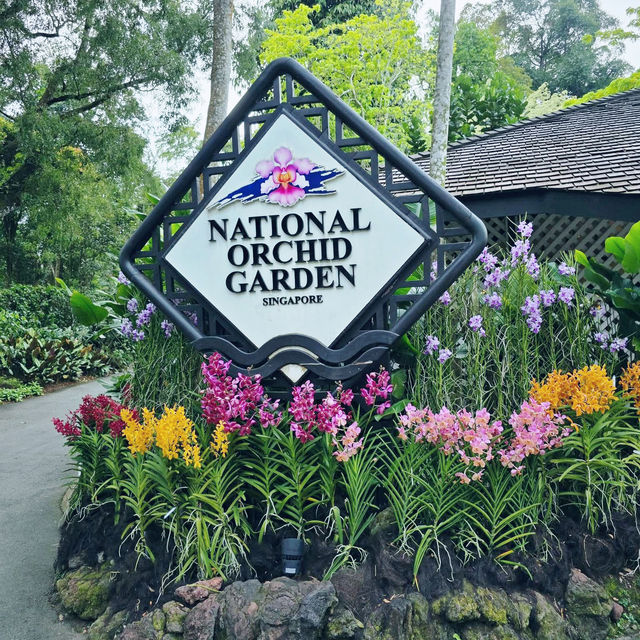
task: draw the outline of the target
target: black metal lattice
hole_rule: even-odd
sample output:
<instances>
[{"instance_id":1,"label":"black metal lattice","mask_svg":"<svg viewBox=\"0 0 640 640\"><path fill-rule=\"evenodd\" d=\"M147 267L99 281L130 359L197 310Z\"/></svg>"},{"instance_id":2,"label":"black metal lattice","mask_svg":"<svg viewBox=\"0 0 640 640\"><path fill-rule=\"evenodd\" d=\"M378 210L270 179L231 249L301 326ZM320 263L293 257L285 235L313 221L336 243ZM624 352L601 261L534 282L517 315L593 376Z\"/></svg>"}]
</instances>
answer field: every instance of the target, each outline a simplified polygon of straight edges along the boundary
<instances>
[{"instance_id":1,"label":"black metal lattice","mask_svg":"<svg viewBox=\"0 0 640 640\"><path fill-rule=\"evenodd\" d=\"M122 250L121 265L124 272L192 341L195 347L204 352L218 351L232 360L235 370L271 375L286 364L301 364L320 377L331 379L347 379L381 358L389 348L440 296L481 251L486 242L486 229L480 220L432 180L313 76L293 60L280 58L268 67L138 229ZM330 146L357 178L393 201L403 217L422 229L425 240L422 251L403 267L393 280L332 345L323 345L309 336L299 335L278 336L257 348L245 337L211 304L188 285L163 257L180 230L200 213L238 162L252 147L255 137L263 127L267 127L284 110L293 115L319 140Z\"/></svg>"}]
</instances>

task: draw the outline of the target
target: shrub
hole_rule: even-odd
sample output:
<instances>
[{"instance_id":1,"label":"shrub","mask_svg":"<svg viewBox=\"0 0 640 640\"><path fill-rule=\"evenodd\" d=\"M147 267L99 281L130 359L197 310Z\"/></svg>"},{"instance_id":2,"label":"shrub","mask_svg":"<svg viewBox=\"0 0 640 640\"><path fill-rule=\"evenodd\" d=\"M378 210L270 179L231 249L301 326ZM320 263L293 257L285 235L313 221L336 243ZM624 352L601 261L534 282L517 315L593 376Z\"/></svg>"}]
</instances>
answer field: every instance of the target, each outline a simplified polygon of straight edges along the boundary
<instances>
[{"instance_id":1,"label":"shrub","mask_svg":"<svg viewBox=\"0 0 640 640\"><path fill-rule=\"evenodd\" d=\"M14 312L27 319L29 326L34 327L52 327L64 329L73 325L73 318L67 296L63 290L58 287L47 285L29 285L15 284L8 288L0 289L0 309Z\"/></svg>"},{"instance_id":2,"label":"shrub","mask_svg":"<svg viewBox=\"0 0 640 640\"><path fill-rule=\"evenodd\" d=\"M11 402L19 402L30 396L41 395L43 390L41 386L36 382L32 382L27 384L23 383L16 379L1 378L0 381L0 403Z\"/></svg>"},{"instance_id":3,"label":"shrub","mask_svg":"<svg viewBox=\"0 0 640 640\"><path fill-rule=\"evenodd\" d=\"M79 328L77 336L55 328L35 328L30 326L25 318L14 312L0 311L0 375L13 376L29 383L46 384L62 381L71 381L88 374L103 375L111 369L111 363L108 357L89 343L87 332Z\"/></svg>"}]
</instances>

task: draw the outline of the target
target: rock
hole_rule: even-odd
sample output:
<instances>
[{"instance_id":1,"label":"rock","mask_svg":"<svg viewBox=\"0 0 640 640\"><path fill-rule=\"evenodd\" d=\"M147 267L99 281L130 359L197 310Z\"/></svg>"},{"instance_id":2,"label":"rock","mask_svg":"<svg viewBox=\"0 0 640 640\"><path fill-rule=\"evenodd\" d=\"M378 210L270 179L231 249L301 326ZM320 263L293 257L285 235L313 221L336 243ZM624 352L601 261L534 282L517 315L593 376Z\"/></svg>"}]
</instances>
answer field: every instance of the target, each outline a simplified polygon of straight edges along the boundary
<instances>
[{"instance_id":1,"label":"rock","mask_svg":"<svg viewBox=\"0 0 640 640\"><path fill-rule=\"evenodd\" d=\"M118 640L157 640L162 637L162 633L153 628L152 616L148 615L138 621L128 624L118 638Z\"/></svg>"},{"instance_id":2,"label":"rock","mask_svg":"<svg viewBox=\"0 0 640 640\"><path fill-rule=\"evenodd\" d=\"M533 607L532 603L523 594L515 593L509 598L510 606L508 613L508 619L513 628L518 631L523 631L530 628Z\"/></svg>"},{"instance_id":3,"label":"rock","mask_svg":"<svg viewBox=\"0 0 640 640\"><path fill-rule=\"evenodd\" d=\"M348 566L342 568L335 573L330 580L335 588L338 600L354 613L358 617L364 621L382 599L384 595L380 590L374 574L374 565L370 557L355 568Z\"/></svg>"},{"instance_id":4,"label":"rock","mask_svg":"<svg viewBox=\"0 0 640 640\"><path fill-rule=\"evenodd\" d=\"M217 618L220 606L216 594L212 594L204 601L196 605L186 616L183 627L184 629L183 634L184 640L214 640L214 636Z\"/></svg>"},{"instance_id":5,"label":"rock","mask_svg":"<svg viewBox=\"0 0 640 640\"><path fill-rule=\"evenodd\" d=\"M163 605L162 610L165 617L165 630L169 633L183 633L183 623L190 609L175 601L169 601Z\"/></svg>"},{"instance_id":6,"label":"rock","mask_svg":"<svg viewBox=\"0 0 640 640\"><path fill-rule=\"evenodd\" d=\"M424 633L422 637L437 638L449 638L451 633L458 634L462 640L519 640L532 637L529 628L532 606L522 594L515 595L511 597L501 588L476 587L463 580L462 590L450 593L435 600L432 604L432 618L439 617L440 621L432 619L426 626L430 634ZM425 623L419 623L425 628ZM417 625L417 618L413 624Z\"/></svg>"},{"instance_id":7,"label":"rock","mask_svg":"<svg viewBox=\"0 0 640 640\"><path fill-rule=\"evenodd\" d=\"M262 584L256 580L233 583L215 598L220 606L218 613L215 640L319 640L327 623L329 612L336 602L335 590L331 582L305 581L298 582L283 577ZM185 622L185 628L191 630L193 612ZM213 636L194 636L193 638L210 640ZM194 610L205 605L201 603Z\"/></svg>"},{"instance_id":8,"label":"rock","mask_svg":"<svg viewBox=\"0 0 640 640\"><path fill-rule=\"evenodd\" d=\"M325 632L327 640L349 640L353 638L358 630L364 628L363 623L355 617L351 611L342 606L338 606L334 612L330 613Z\"/></svg>"},{"instance_id":9,"label":"rock","mask_svg":"<svg viewBox=\"0 0 640 640\"><path fill-rule=\"evenodd\" d=\"M337 601L334 586L329 582L309 582L300 583L300 590L303 596L297 615L299 619L300 629L299 631L302 638L308 638L319 637L325 627L329 613Z\"/></svg>"},{"instance_id":10,"label":"rock","mask_svg":"<svg viewBox=\"0 0 640 640\"><path fill-rule=\"evenodd\" d=\"M463 640L522 640L523 636L519 636L510 626L506 625L495 626L476 622L468 625L464 627L459 636ZM556 639L561 640L561 638Z\"/></svg>"},{"instance_id":11,"label":"rock","mask_svg":"<svg viewBox=\"0 0 640 640\"><path fill-rule=\"evenodd\" d=\"M219 601L221 606L218 615L218 622L219 636L215 640L252 640L257 638L259 629L258 616L259 607L257 601L262 599L261 589L262 585L258 580L250 580L243 582L234 582L225 589L221 595Z\"/></svg>"},{"instance_id":12,"label":"rock","mask_svg":"<svg viewBox=\"0 0 640 640\"><path fill-rule=\"evenodd\" d=\"M165 613L160 609L155 609L151 614L151 619L152 625L155 630L160 632L164 631L165 627L166 619Z\"/></svg>"},{"instance_id":13,"label":"rock","mask_svg":"<svg viewBox=\"0 0 640 640\"><path fill-rule=\"evenodd\" d=\"M531 614L531 626L534 631L536 640L556 640L569 637L568 632L568 624L551 602L541 594L537 592L533 592L534 605Z\"/></svg>"},{"instance_id":14,"label":"rock","mask_svg":"<svg viewBox=\"0 0 640 640\"><path fill-rule=\"evenodd\" d=\"M465 580L462 591L457 592L453 592L439 598L432 603L432 610L434 614L444 617L447 621L457 623L479 620L481 616L480 610L475 595L475 590L472 585Z\"/></svg>"},{"instance_id":15,"label":"rock","mask_svg":"<svg viewBox=\"0 0 640 640\"><path fill-rule=\"evenodd\" d=\"M403 596L389 600L380 605L369 617L365 625L364 636L365 640L409 640L409 625L412 613L412 603Z\"/></svg>"},{"instance_id":16,"label":"rock","mask_svg":"<svg viewBox=\"0 0 640 640\"><path fill-rule=\"evenodd\" d=\"M621 618L624 611L624 607L617 602L613 602L611 610L610 615L612 622L617 623Z\"/></svg>"},{"instance_id":17,"label":"rock","mask_svg":"<svg viewBox=\"0 0 640 640\"><path fill-rule=\"evenodd\" d=\"M411 603L412 609L410 623L410 627L408 636L409 640L423 640L428 638L430 640L448 640L449 636L446 625L442 624L438 619L430 615L430 603L421 593L415 592L406 596L406 599Z\"/></svg>"},{"instance_id":18,"label":"rock","mask_svg":"<svg viewBox=\"0 0 640 640\"><path fill-rule=\"evenodd\" d=\"M106 610L112 588L111 569L107 563L97 568L83 567L67 574L56 582L56 589L60 597L61 603L66 610L73 613L83 620L95 620L103 614Z\"/></svg>"},{"instance_id":19,"label":"rock","mask_svg":"<svg viewBox=\"0 0 640 640\"><path fill-rule=\"evenodd\" d=\"M67 568L71 571L75 570L79 568L84 565L87 561L84 553L79 553L70 557L67 562Z\"/></svg>"},{"instance_id":20,"label":"rock","mask_svg":"<svg viewBox=\"0 0 640 640\"><path fill-rule=\"evenodd\" d=\"M573 569L570 575L565 596L568 619L575 628L579 638L584 638L590 640L604 640L609 630L610 624L611 601L603 586L589 578L577 569Z\"/></svg>"},{"instance_id":21,"label":"rock","mask_svg":"<svg viewBox=\"0 0 640 640\"><path fill-rule=\"evenodd\" d=\"M492 589L479 587L475 589L475 597L480 614L480 618L484 621L498 625L504 625L507 623L508 613L511 609L511 603L505 592L501 589Z\"/></svg>"},{"instance_id":22,"label":"rock","mask_svg":"<svg viewBox=\"0 0 640 640\"><path fill-rule=\"evenodd\" d=\"M104 613L97 619L93 623L88 629L88 640L113 640L114 636L122 629L123 625L127 622L129 615L127 611L120 611L114 612L109 606Z\"/></svg>"},{"instance_id":23,"label":"rock","mask_svg":"<svg viewBox=\"0 0 640 640\"><path fill-rule=\"evenodd\" d=\"M373 555L375 567L376 580L381 581L385 588L392 592L401 592L413 582L413 557L399 553L391 543L396 537L398 532L395 517L391 506L383 510L376 514L371 525L371 547L376 550Z\"/></svg>"},{"instance_id":24,"label":"rock","mask_svg":"<svg viewBox=\"0 0 640 640\"><path fill-rule=\"evenodd\" d=\"M213 592L220 591L223 581L221 577L216 577L209 580L201 581L193 584L181 586L175 590L174 595L188 605L192 606L206 599Z\"/></svg>"}]
</instances>

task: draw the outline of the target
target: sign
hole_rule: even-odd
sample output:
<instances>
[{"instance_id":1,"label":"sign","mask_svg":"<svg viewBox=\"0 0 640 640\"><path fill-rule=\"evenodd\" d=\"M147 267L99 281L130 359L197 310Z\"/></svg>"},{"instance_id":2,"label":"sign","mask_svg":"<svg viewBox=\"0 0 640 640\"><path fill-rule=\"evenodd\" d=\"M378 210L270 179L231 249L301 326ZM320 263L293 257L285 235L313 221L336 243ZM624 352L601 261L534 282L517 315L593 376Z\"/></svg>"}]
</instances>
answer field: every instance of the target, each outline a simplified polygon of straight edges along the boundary
<instances>
[{"instance_id":1,"label":"sign","mask_svg":"<svg viewBox=\"0 0 640 640\"><path fill-rule=\"evenodd\" d=\"M316 140L288 113L282 111L177 240L165 256L168 263L257 347L282 334L307 334L328 347L390 283L401 268L433 238L430 230L420 228L391 202L387 204L383 197L353 174L349 167Z\"/></svg>"},{"instance_id":2,"label":"sign","mask_svg":"<svg viewBox=\"0 0 640 640\"><path fill-rule=\"evenodd\" d=\"M236 369L272 375L279 371L297 382L308 372L331 379L346 379L373 365L480 252L486 241L486 230L478 220L298 64L286 58L271 64L122 250L121 268L203 352L216 350L232 360ZM457 243L455 254L447 262L446 255ZM451 243L456 234L468 242Z\"/></svg>"}]
</instances>

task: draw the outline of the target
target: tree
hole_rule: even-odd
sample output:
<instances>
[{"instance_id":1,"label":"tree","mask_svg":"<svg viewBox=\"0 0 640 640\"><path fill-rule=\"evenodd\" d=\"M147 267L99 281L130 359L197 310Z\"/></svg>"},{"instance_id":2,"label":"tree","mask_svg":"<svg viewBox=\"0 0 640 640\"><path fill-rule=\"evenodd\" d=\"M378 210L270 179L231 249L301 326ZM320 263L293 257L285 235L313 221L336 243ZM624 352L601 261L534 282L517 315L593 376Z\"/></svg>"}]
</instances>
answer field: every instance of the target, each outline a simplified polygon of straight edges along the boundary
<instances>
[{"instance_id":1,"label":"tree","mask_svg":"<svg viewBox=\"0 0 640 640\"><path fill-rule=\"evenodd\" d=\"M526 106L522 115L522 117L527 119L545 115L563 108L568 98L567 92L551 93L546 83L543 83L538 89L527 96Z\"/></svg>"},{"instance_id":2,"label":"tree","mask_svg":"<svg viewBox=\"0 0 640 640\"><path fill-rule=\"evenodd\" d=\"M552 92L565 90L574 95L580 95L588 91L600 88L615 78L629 72L630 68L620 57L621 48L612 42L600 42L592 36L600 31L617 28L617 21L599 7L598 0L494 0L482 8L467 6L463 14L464 18L490 28L500 37L504 49L501 53L508 55L532 78L535 88L546 82Z\"/></svg>"},{"instance_id":3,"label":"tree","mask_svg":"<svg viewBox=\"0 0 640 640\"><path fill-rule=\"evenodd\" d=\"M222 122L226 115L228 104L229 85L231 80L232 46L232 33L234 6L233 0L213 0L212 57L210 76L210 97L205 128L204 141L208 139Z\"/></svg>"},{"instance_id":4,"label":"tree","mask_svg":"<svg viewBox=\"0 0 640 640\"><path fill-rule=\"evenodd\" d=\"M263 64L282 56L294 57L324 82L365 119L405 151L409 148L409 132L414 117L425 123L429 106L419 88L428 86L432 77L433 62L431 54L423 49L418 39L416 25L404 12L383 17L362 15L329 27L315 27L309 18L314 10L303 4L293 12L285 11L282 17L276 20L276 28L267 32L267 37L263 44L260 59Z\"/></svg>"},{"instance_id":5,"label":"tree","mask_svg":"<svg viewBox=\"0 0 640 640\"><path fill-rule=\"evenodd\" d=\"M563 106L569 106L579 104L629 90L640 88L640 70L624 78L619 78L613 81L606 87L597 91L590 92L578 98L573 98L566 101Z\"/></svg>"},{"instance_id":6,"label":"tree","mask_svg":"<svg viewBox=\"0 0 640 640\"><path fill-rule=\"evenodd\" d=\"M163 88L176 110L186 102L191 92L190 70L200 54L206 23L197 12L188 10L179 0L114 0L107 6L98 0L7 0L0 10L0 127L0 218L2 222L0 248L4 262L5 279L12 282L19 274L20 237L33 227L32 212L37 209L40 222L45 211L38 203L39 180L48 174L49 180L59 165L61 149L78 147L83 155L83 168L77 167L78 172L87 175L88 167L115 186L119 198L130 192L140 181L144 166L141 160L144 142L130 126L144 115L139 99L139 90ZM54 200L46 210L50 216L56 216Z\"/></svg>"},{"instance_id":7,"label":"tree","mask_svg":"<svg viewBox=\"0 0 640 640\"><path fill-rule=\"evenodd\" d=\"M381 15L380 6L375 0L303 0L269 0L269 2L256 4L251 2L241 5L237 17L236 29L245 33L245 37L237 38L234 44L234 54L236 79L239 84L252 83L260 69L260 51L266 36L266 30L274 30L277 19L282 17L285 11L294 11L302 4L315 10L309 16L309 20L315 28L326 27L345 22L360 15Z\"/></svg>"},{"instance_id":8,"label":"tree","mask_svg":"<svg viewBox=\"0 0 640 640\"><path fill-rule=\"evenodd\" d=\"M433 117L432 140L429 171L432 178L443 186L445 182L446 170L446 157L448 141L450 108L451 87L455 26L455 0L441 0L441 8L440 13L435 91L433 105Z\"/></svg>"},{"instance_id":9,"label":"tree","mask_svg":"<svg viewBox=\"0 0 640 640\"><path fill-rule=\"evenodd\" d=\"M451 117L449 133L449 141L472 135L517 121L524 111L526 94L530 91L531 79L507 57L498 58L499 38L489 30L478 27L474 22L459 21L456 30L453 64L453 81L451 101Z\"/></svg>"}]
</instances>

